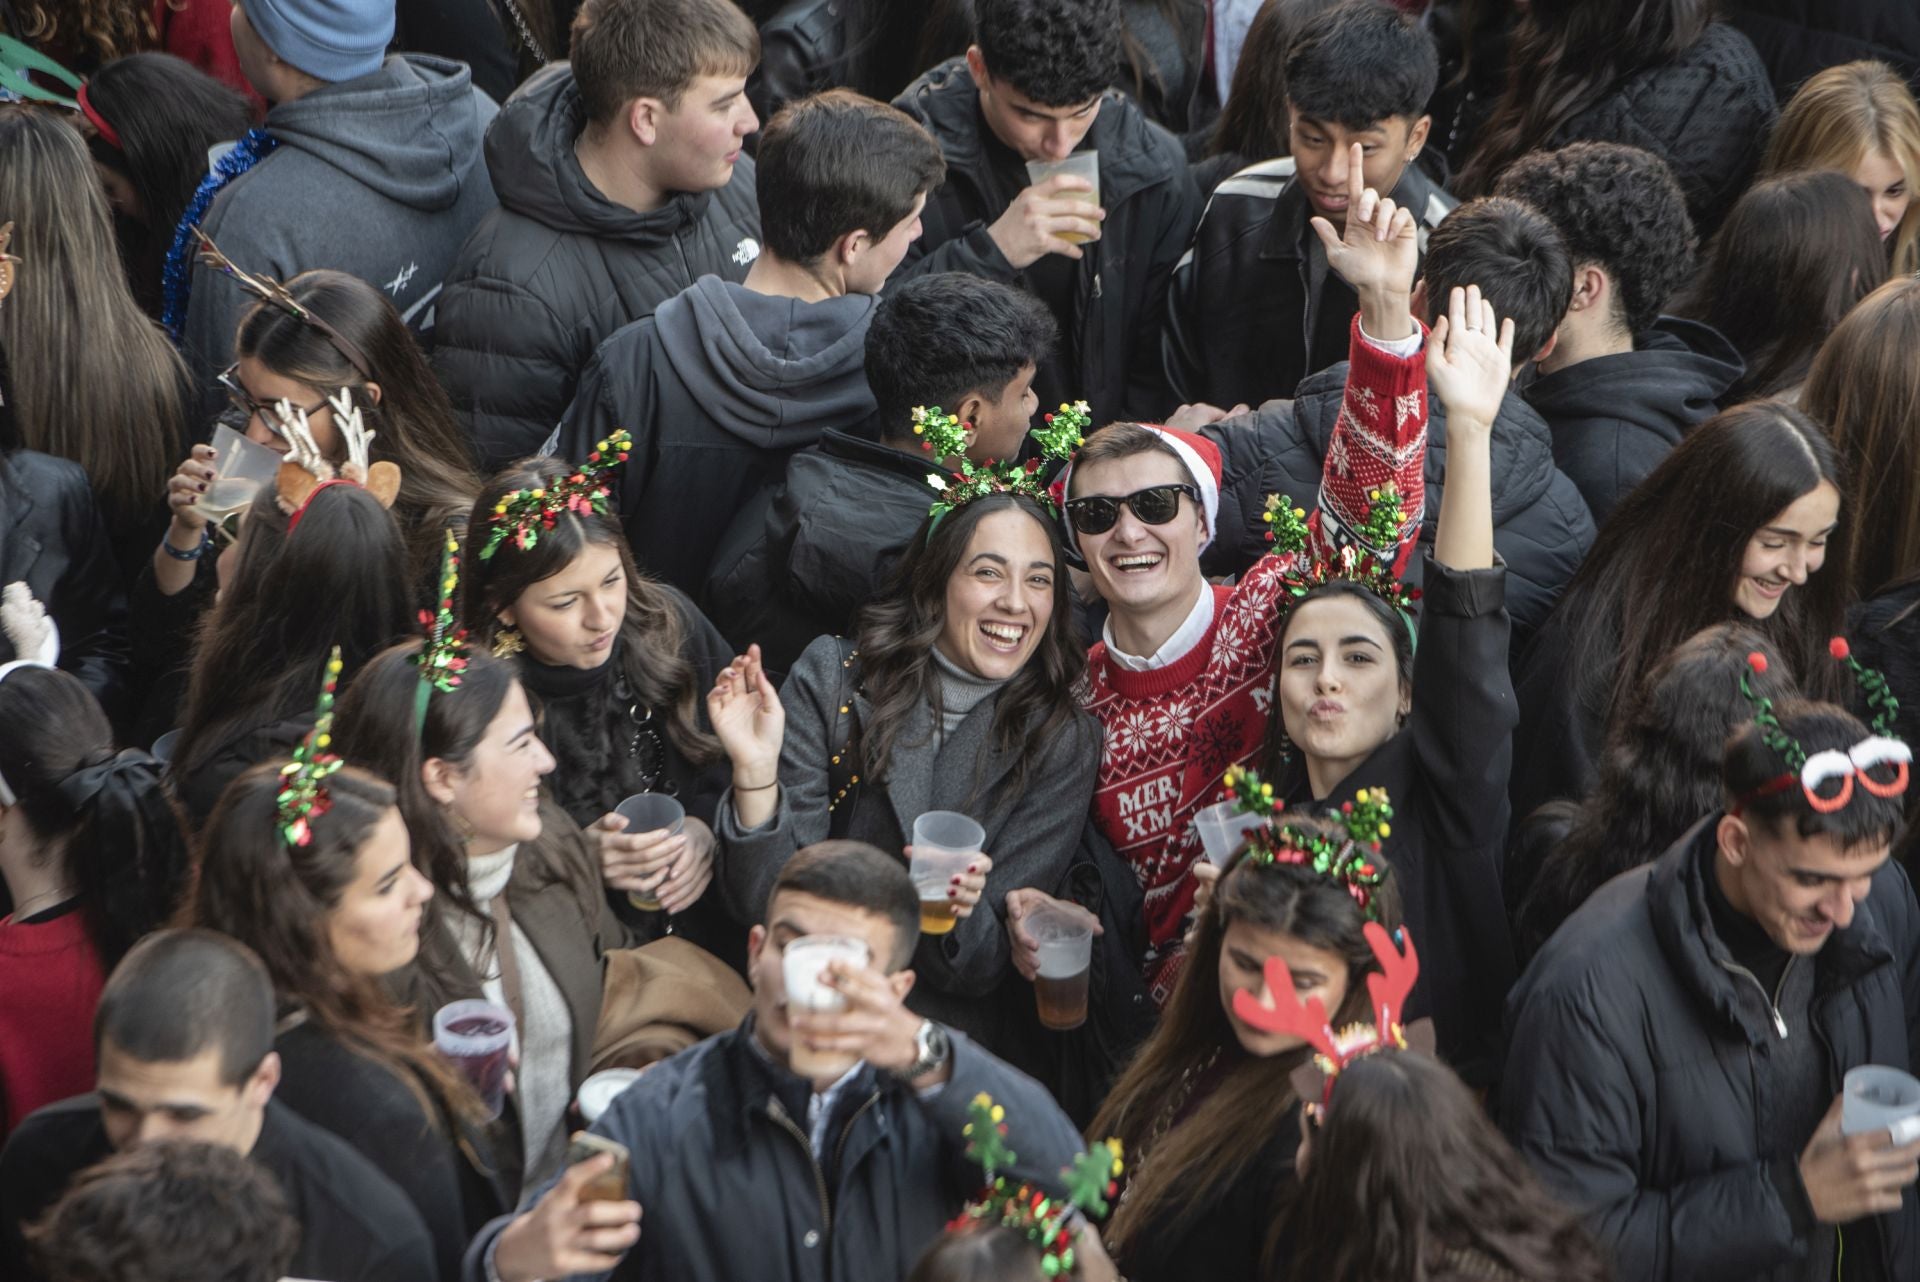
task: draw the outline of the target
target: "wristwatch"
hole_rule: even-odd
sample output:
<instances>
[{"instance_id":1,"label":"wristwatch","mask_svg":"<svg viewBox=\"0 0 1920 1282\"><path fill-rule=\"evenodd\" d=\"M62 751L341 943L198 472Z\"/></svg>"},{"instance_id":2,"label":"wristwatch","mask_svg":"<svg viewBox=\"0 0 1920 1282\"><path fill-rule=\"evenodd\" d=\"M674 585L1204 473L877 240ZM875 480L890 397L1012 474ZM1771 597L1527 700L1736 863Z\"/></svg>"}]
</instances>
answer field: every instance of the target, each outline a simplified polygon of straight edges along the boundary
<instances>
[{"instance_id":1,"label":"wristwatch","mask_svg":"<svg viewBox=\"0 0 1920 1282\"><path fill-rule=\"evenodd\" d=\"M945 1028L929 1019L922 1022L915 1035L917 1059L905 1068L895 1071L894 1075L902 1081L911 1082L925 1076L946 1064L951 1054L951 1042Z\"/></svg>"}]
</instances>

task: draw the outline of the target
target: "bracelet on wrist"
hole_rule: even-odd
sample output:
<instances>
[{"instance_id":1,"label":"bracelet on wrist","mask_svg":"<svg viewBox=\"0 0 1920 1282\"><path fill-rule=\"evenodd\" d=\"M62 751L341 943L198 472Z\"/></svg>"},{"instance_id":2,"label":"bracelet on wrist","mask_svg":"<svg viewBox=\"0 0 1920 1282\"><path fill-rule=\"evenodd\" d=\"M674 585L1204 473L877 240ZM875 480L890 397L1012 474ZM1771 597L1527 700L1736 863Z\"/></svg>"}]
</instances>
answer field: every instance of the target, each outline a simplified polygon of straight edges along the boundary
<instances>
[{"instance_id":1,"label":"bracelet on wrist","mask_svg":"<svg viewBox=\"0 0 1920 1282\"><path fill-rule=\"evenodd\" d=\"M212 538L211 526L202 526L200 541L191 550L183 551L173 545L165 534L160 543L161 550L176 561L191 562L200 560Z\"/></svg>"},{"instance_id":2,"label":"bracelet on wrist","mask_svg":"<svg viewBox=\"0 0 1920 1282\"><path fill-rule=\"evenodd\" d=\"M764 785L750 786L742 784L736 780L732 786L735 793L764 791L778 786L778 778Z\"/></svg>"}]
</instances>

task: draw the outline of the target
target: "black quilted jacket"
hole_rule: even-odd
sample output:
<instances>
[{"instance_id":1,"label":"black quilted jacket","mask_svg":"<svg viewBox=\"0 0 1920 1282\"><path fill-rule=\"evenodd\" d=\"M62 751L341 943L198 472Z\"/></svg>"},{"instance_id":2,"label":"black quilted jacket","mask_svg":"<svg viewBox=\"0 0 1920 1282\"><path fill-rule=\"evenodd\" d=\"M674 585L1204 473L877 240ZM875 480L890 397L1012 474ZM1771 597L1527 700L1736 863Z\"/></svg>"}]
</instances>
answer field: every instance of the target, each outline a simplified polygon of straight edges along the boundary
<instances>
[{"instance_id":1,"label":"black quilted jacket","mask_svg":"<svg viewBox=\"0 0 1920 1282\"><path fill-rule=\"evenodd\" d=\"M1729 21L1750 38L1770 72L1777 97L1783 104L1803 81L1821 69L1863 59L1876 59L1892 65L1920 94L1920 4L1899 0L1728 0L1721 6Z\"/></svg>"},{"instance_id":2,"label":"black quilted jacket","mask_svg":"<svg viewBox=\"0 0 1920 1282\"><path fill-rule=\"evenodd\" d=\"M709 273L740 281L759 250L760 231L752 161L742 156L728 185L714 192L674 195L663 208L642 214L610 201L589 183L572 151L585 122L570 67L562 62L531 78L508 102L486 134L486 159L500 205L482 220L461 249L438 303L433 364L486 471L538 451L573 398L577 380L601 341Z\"/></svg>"}]
</instances>

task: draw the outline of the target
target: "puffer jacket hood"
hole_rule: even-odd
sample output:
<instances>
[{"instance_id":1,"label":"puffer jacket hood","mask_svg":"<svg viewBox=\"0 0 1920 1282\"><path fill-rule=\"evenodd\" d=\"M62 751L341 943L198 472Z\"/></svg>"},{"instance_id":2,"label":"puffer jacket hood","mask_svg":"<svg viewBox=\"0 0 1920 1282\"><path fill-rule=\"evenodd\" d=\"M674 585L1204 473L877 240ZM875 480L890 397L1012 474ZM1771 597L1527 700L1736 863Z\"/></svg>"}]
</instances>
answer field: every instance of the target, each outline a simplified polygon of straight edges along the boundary
<instances>
[{"instance_id":1,"label":"puffer jacket hood","mask_svg":"<svg viewBox=\"0 0 1920 1282\"><path fill-rule=\"evenodd\" d=\"M841 426L870 412L874 403L863 372L865 333L878 300L874 295L852 294L814 303L762 294L709 275L660 307L653 320L664 361L713 424L756 449L789 449L815 443L826 426Z\"/></svg>"},{"instance_id":2,"label":"puffer jacket hood","mask_svg":"<svg viewBox=\"0 0 1920 1282\"><path fill-rule=\"evenodd\" d=\"M477 154L486 123L466 65L423 54L389 57L377 72L272 107L264 123L281 145L296 148L330 164L387 199L416 210L434 212L452 208L460 197L464 169Z\"/></svg>"}]
</instances>

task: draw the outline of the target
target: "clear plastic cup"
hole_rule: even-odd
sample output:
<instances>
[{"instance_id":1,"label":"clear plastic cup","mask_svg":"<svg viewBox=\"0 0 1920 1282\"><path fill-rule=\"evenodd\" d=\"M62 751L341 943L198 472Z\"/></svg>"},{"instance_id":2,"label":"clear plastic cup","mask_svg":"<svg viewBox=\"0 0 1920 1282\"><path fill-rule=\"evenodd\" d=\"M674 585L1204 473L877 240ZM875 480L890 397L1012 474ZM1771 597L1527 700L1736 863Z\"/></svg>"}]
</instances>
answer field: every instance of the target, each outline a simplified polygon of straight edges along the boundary
<instances>
[{"instance_id":1,"label":"clear plastic cup","mask_svg":"<svg viewBox=\"0 0 1920 1282\"><path fill-rule=\"evenodd\" d=\"M166 732L154 740L150 750L151 755L164 766L169 765L182 732L177 728Z\"/></svg>"},{"instance_id":2,"label":"clear plastic cup","mask_svg":"<svg viewBox=\"0 0 1920 1282\"><path fill-rule=\"evenodd\" d=\"M798 937L787 944L782 954L782 973L788 1011L836 1012L845 1008L845 996L824 984L820 976L829 963L839 961L858 968L870 964L870 950L865 942L854 937L815 935ZM805 1046L796 1034L790 1039L789 1064L795 1074L813 1081L836 1080L856 1064L857 1057L838 1052L817 1051Z\"/></svg>"},{"instance_id":3,"label":"clear plastic cup","mask_svg":"<svg viewBox=\"0 0 1920 1282\"><path fill-rule=\"evenodd\" d=\"M1207 807L1196 813L1192 824L1201 841L1208 861L1216 866L1224 868L1243 843L1245 833L1262 825L1265 821L1263 816L1243 812L1238 802L1229 800Z\"/></svg>"},{"instance_id":4,"label":"clear plastic cup","mask_svg":"<svg viewBox=\"0 0 1920 1282\"><path fill-rule=\"evenodd\" d=\"M1045 1028L1064 1031L1076 1028L1086 1022L1093 936L1091 924L1084 915L1051 908L1039 908L1024 919L1023 926L1038 941L1038 961L1035 987L1038 1018Z\"/></svg>"},{"instance_id":5,"label":"clear plastic cup","mask_svg":"<svg viewBox=\"0 0 1920 1282\"><path fill-rule=\"evenodd\" d=\"M284 459L279 453L250 439L223 423L216 426L210 443L216 454L212 462L217 476L195 506L211 520L217 523L251 504L263 485L273 482Z\"/></svg>"},{"instance_id":6,"label":"clear plastic cup","mask_svg":"<svg viewBox=\"0 0 1920 1282\"><path fill-rule=\"evenodd\" d=\"M1087 180L1091 185L1091 191L1070 190L1058 193L1058 199L1082 200L1097 208L1100 204L1100 187L1098 153L1090 150L1073 153L1060 161L1027 161L1027 167L1031 185L1037 185L1053 177L1063 174ZM1059 238L1071 244L1085 243L1089 238L1083 234L1072 232L1058 233Z\"/></svg>"},{"instance_id":7,"label":"clear plastic cup","mask_svg":"<svg viewBox=\"0 0 1920 1282\"><path fill-rule=\"evenodd\" d=\"M434 1046L467 1078L482 1099L491 1117L498 1117L502 1109L515 1023L514 1014L504 1006L478 999L466 999L443 1006L433 1017Z\"/></svg>"},{"instance_id":8,"label":"clear plastic cup","mask_svg":"<svg viewBox=\"0 0 1920 1282\"><path fill-rule=\"evenodd\" d=\"M1920 1080L1901 1070L1885 1066L1867 1065L1850 1069L1843 1078L1842 1132L1849 1135L1878 1130L1891 1130L1897 1125L1920 1116Z\"/></svg>"},{"instance_id":9,"label":"clear plastic cup","mask_svg":"<svg viewBox=\"0 0 1920 1282\"><path fill-rule=\"evenodd\" d=\"M952 811L928 811L914 821L910 873L920 900L922 934L939 935L951 932L957 923L954 900L949 894L952 878L964 874L984 845L985 830L968 816Z\"/></svg>"},{"instance_id":10,"label":"clear plastic cup","mask_svg":"<svg viewBox=\"0 0 1920 1282\"><path fill-rule=\"evenodd\" d=\"M685 810L681 803L672 797L661 793L643 793L630 796L616 806L614 812L627 820L626 834L643 834L664 830L676 836L684 830ZM644 891L630 891L627 896L631 905L642 911L659 911L663 906L656 896Z\"/></svg>"}]
</instances>

